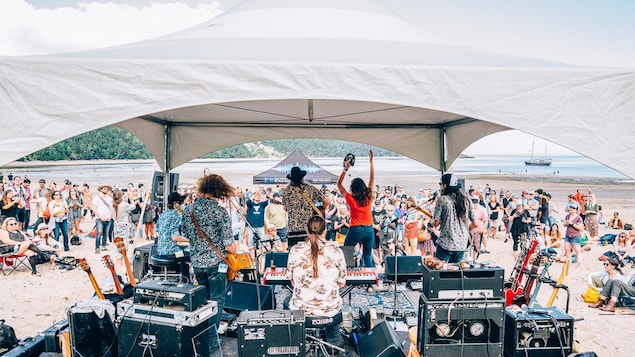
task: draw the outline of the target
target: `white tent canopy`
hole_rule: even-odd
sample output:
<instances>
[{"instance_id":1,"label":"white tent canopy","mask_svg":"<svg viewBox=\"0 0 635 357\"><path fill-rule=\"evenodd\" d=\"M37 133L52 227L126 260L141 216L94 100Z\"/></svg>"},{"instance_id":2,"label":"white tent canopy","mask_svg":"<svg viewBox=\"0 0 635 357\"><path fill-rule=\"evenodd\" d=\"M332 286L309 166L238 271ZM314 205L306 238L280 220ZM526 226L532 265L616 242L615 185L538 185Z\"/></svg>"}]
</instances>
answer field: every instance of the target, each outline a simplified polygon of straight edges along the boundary
<instances>
[{"instance_id":1,"label":"white tent canopy","mask_svg":"<svg viewBox=\"0 0 635 357\"><path fill-rule=\"evenodd\" d=\"M56 55L20 57L0 57L0 131L5 139L0 142L0 165L70 137L112 124L125 128L140 138L166 172L205 153L240 143L279 138L324 138L348 140L380 146L407 156L439 170L445 170L470 144L489 134L513 128L544 138L605 164L629 176L635 177L635 75L634 69L579 67L532 59L513 57L476 49L448 45L430 38L412 23L406 22L370 0L339 0L262 0L248 1L198 26L156 39L110 48Z\"/></svg>"}]
</instances>

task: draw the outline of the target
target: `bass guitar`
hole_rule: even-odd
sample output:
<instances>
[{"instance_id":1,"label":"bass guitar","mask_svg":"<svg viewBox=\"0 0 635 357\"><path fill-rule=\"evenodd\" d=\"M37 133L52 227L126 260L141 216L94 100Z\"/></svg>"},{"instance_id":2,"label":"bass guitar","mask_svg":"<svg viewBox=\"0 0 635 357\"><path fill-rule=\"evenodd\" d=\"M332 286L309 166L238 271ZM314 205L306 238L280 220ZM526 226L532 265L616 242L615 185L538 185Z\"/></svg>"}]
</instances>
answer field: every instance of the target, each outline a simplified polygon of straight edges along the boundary
<instances>
[{"instance_id":1,"label":"bass guitar","mask_svg":"<svg viewBox=\"0 0 635 357\"><path fill-rule=\"evenodd\" d=\"M510 306L514 301L515 298L523 295L524 290L523 285L524 280L527 274L527 266L531 257L534 253L539 243L536 239L531 242L530 248L526 252L523 259L520 254L517 260L517 263L512 272L512 276L510 278L511 283L510 287L504 289L506 306Z\"/></svg>"},{"instance_id":2,"label":"bass guitar","mask_svg":"<svg viewBox=\"0 0 635 357\"><path fill-rule=\"evenodd\" d=\"M99 299L105 300L105 298L99 287L93 274L85 258L77 258L76 261L79 266L88 274L90 281L96 294Z\"/></svg>"},{"instance_id":3,"label":"bass guitar","mask_svg":"<svg viewBox=\"0 0 635 357\"><path fill-rule=\"evenodd\" d=\"M107 268L108 268L112 276L115 285L116 291L118 295L123 295L123 290L117 274L116 273L115 268L111 259L109 255L103 255L102 260Z\"/></svg>"},{"instance_id":4,"label":"bass guitar","mask_svg":"<svg viewBox=\"0 0 635 357\"><path fill-rule=\"evenodd\" d=\"M129 279L130 284L133 288L135 285L135 280L131 267L130 262L127 256L127 248L126 250L124 239L120 237L116 237L113 241L117 247L120 254L122 254L124 262L126 269L127 275Z\"/></svg>"}]
</instances>

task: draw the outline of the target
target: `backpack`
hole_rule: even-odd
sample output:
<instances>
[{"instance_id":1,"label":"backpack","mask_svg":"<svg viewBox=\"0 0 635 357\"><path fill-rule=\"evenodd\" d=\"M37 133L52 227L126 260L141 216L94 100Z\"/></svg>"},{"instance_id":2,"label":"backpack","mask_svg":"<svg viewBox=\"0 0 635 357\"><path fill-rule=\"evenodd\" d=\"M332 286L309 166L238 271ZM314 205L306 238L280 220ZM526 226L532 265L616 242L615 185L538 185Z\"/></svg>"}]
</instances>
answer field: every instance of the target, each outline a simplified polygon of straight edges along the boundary
<instances>
[{"instance_id":1,"label":"backpack","mask_svg":"<svg viewBox=\"0 0 635 357\"><path fill-rule=\"evenodd\" d=\"M18 345L18 340L15 334L13 327L5 324L5 320L3 318L0 322L0 348L12 349Z\"/></svg>"}]
</instances>

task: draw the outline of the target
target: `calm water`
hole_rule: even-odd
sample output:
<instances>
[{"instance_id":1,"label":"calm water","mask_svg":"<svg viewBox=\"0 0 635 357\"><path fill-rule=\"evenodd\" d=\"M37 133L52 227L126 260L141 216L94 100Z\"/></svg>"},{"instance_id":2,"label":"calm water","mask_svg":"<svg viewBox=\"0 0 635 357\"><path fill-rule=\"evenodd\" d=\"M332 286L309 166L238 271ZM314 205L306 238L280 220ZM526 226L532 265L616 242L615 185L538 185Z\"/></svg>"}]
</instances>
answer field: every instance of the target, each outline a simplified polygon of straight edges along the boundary
<instances>
[{"instance_id":1,"label":"calm water","mask_svg":"<svg viewBox=\"0 0 635 357\"><path fill-rule=\"evenodd\" d=\"M525 156L490 156L485 155L472 158L459 158L450 170L456 173L465 175L474 174L491 174L499 172L510 174L554 175L580 177L609 178L627 181L633 181L614 170L585 157L577 156L569 156L553 157L553 164L549 167L533 167L524 165ZM5 167L0 170L5 176L10 172L16 175L28 175L33 181L42 178L60 183L68 177L74 181L92 184L108 183L124 185L128 182L150 182L154 171L158 171L158 165L152 161L142 162L108 162L73 165L50 165L27 167ZM278 163L281 159L239 160L208 160L191 162L178 167L173 171L180 174L180 182L192 182L205 171L216 172L236 172L244 176L241 185L246 185L251 182L251 176L267 170ZM376 158L375 163L377 176L396 176L406 178L437 176L439 172L413 160L406 158ZM327 170L336 174L342 171L342 158L317 158L312 160ZM354 172L368 169L367 158L358 157Z\"/></svg>"}]
</instances>

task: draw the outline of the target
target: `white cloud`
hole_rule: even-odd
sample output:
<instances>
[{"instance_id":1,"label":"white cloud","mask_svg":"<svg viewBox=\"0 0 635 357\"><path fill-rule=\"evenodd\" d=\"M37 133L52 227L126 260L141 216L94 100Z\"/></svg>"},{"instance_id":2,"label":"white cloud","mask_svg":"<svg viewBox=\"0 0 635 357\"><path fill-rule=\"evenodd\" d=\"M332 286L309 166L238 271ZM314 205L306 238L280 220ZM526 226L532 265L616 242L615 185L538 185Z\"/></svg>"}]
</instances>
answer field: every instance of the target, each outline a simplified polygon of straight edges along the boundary
<instances>
[{"instance_id":1,"label":"white cloud","mask_svg":"<svg viewBox=\"0 0 635 357\"><path fill-rule=\"evenodd\" d=\"M163 4L156 3L148 6L138 8L124 4L108 3L82 3L75 7L64 7L53 9L37 9L22 0L1 0L0 5L0 55L27 55L63 52L110 46L139 41L183 29L204 21L219 13L219 2L192 6L176 2Z\"/></svg>"}]
</instances>

